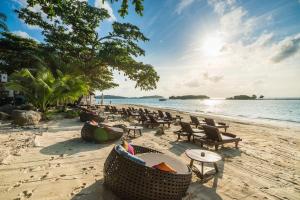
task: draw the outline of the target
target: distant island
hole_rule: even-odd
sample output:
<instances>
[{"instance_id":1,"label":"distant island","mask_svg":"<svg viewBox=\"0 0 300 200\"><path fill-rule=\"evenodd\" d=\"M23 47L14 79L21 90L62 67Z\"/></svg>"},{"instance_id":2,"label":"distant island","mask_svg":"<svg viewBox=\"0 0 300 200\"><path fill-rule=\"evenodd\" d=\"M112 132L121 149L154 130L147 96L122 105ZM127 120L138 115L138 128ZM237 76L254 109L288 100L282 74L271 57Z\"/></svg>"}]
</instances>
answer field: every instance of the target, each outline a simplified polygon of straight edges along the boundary
<instances>
[{"instance_id":1,"label":"distant island","mask_svg":"<svg viewBox=\"0 0 300 200\"><path fill-rule=\"evenodd\" d=\"M182 96L170 96L169 99L178 99L182 100L195 99L207 99L211 98L205 95L184 95Z\"/></svg>"},{"instance_id":2,"label":"distant island","mask_svg":"<svg viewBox=\"0 0 300 200\"><path fill-rule=\"evenodd\" d=\"M164 98L164 97L156 95L149 96L135 97L126 97L122 96L110 95L104 95L104 99L146 99L155 98L159 99L160 98ZM100 95L99 95L94 98L100 99L103 97Z\"/></svg>"},{"instance_id":3,"label":"distant island","mask_svg":"<svg viewBox=\"0 0 300 200\"><path fill-rule=\"evenodd\" d=\"M137 98L142 99L155 98L159 98L157 99L164 98L163 96L154 95L152 96L148 96L136 97Z\"/></svg>"},{"instance_id":4,"label":"distant island","mask_svg":"<svg viewBox=\"0 0 300 200\"><path fill-rule=\"evenodd\" d=\"M226 98L226 100L250 100L263 99L264 97L263 95L259 96L259 97L258 99L256 95L249 96L247 95L237 95L237 96Z\"/></svg>"}]
</instances>

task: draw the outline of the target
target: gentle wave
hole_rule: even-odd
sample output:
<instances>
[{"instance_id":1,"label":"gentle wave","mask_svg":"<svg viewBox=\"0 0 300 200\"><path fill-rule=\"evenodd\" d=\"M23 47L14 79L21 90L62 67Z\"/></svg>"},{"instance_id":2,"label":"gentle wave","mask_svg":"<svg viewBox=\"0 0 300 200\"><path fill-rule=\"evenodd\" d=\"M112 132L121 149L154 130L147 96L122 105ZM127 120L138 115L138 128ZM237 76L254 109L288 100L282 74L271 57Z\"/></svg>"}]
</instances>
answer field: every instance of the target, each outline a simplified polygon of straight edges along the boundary
<instances>
[{"instance_id":1,"label":"gentle wave","mask_svg":"<svg viewBox=\"0 0 300 200\"><path fill-rule=\"evenodd\" d=\"M262 117L258 117L258 119L265 119L269 120L282 121L290 122L295 123L300 123L300 121L292 120L280 119L274 118Z\"/></svg>"}]
</instances>

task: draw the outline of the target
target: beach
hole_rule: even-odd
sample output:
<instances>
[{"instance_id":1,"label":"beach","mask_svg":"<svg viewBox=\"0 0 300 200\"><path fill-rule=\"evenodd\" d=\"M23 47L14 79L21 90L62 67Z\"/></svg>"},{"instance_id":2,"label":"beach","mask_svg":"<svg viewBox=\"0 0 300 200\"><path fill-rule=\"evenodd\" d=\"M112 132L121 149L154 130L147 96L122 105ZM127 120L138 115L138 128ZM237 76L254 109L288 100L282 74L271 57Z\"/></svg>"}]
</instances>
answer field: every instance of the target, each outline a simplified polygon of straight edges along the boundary
<instances>
[{"instance_id":1,"label":"beach","mask_svg":"<svg viewBox=\"0 0 300 200\"><path fill-rule=\"evenodd\" d=\"M0 199L6 200L15 199L47 199L51 200L78 199L93 199L102 200L119 199L103 186L103 167L105 160L114 145L119 143L119 141L107 144L96 144L84 142L80 137L80 133L83 123L77 119L69 119L57 118L54 120L42 123L36 128L24 129L12 126L8 123L2 122L0 126ZM239 149L235 149L233 144L226 144L216 152L222 156L222 161L218 161L219 173L206 182L202 182L194 173L190 185L184 200L231 199L287 199L294 200L299 199L300 193L300 128L296 126L281 126L243 121L230 120L226 118L216 117L217 121L229 123L230 127L227 131L238 135L243 140L239 145ZM155 135L157 129L144 129L142 137L136 137L130 141L134 144L149 147L178 158L188 165L190 160L185 154L185 150L200 148L200 144L189 142L185 139L177 141L177 135L172 132L181 129L178 125L171 125L171 128L165 130L165 135ZM179 114L183 117L183 121L190 121L188 112L170 110L173 115ZM107 123L114 124L124 124L137 123L117 120Z\"/></svg>"}]
</instances>

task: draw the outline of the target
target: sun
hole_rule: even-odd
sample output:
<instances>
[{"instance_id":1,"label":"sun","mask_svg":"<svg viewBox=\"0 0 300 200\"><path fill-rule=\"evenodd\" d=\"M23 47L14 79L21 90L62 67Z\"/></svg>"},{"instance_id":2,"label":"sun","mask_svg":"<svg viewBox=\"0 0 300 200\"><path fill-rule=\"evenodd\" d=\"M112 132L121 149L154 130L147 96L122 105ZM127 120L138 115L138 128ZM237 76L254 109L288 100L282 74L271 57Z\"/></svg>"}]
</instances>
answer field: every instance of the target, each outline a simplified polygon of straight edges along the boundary
<instances>
[{"instance_id":1,"label":"sun","mask_svg":"<svg viewBox=\"0 0 300 200\"><path fill-rule=\"evenodd\" d=\"M217 56L219 55L224 44L222 37L216 34L214 35L209 35L203 38L202 41L201 48L204 55L209 56Z\"/></svg>"}]
</instances>

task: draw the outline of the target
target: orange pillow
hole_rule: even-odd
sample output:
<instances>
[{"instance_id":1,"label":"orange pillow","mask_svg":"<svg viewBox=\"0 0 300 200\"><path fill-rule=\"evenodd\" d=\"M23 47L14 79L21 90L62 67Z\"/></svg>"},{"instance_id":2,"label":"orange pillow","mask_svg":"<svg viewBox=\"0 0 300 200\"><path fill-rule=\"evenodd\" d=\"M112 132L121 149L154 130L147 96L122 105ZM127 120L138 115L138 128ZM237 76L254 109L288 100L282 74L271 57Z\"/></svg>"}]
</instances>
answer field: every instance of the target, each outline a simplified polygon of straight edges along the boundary
<instances>
[{"instance_id":1,"label":"orange pillow","mask_svg":"<svg viewBox=\"0 0 300 200\"><path fill-rule=\"evenodd\" d=\"M158 164L151 167L161 170L162 171L164 171L173 173L177 173L176 170L171 167L171 166L164 162L162 162Z\"/></svg>"},{"instance_id":2,"label":"orange pillow","mask_svg":"<svg viewBox=\"0 0 300 200\"><path fill-rule=\"evenodd\" d=\"M98 124L96 121L92 120L90 122L91 125L97 126Z\"/></svg>"}]
</instances>

